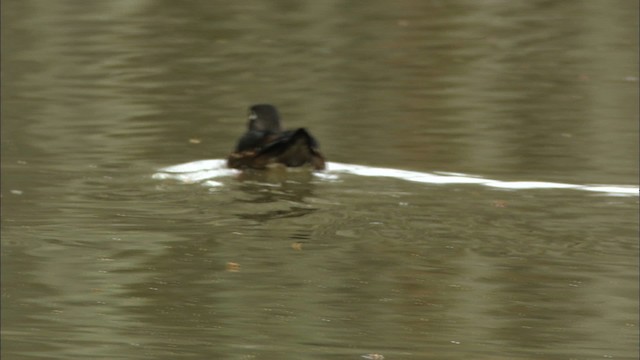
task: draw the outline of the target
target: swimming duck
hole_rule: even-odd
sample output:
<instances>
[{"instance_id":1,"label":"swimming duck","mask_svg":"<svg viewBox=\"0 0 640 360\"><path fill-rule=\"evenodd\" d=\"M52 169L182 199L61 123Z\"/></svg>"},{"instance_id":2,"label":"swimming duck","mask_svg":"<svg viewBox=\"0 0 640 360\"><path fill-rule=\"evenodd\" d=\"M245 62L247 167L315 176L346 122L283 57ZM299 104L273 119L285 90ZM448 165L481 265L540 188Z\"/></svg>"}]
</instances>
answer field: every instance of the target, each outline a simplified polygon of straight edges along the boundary
<instances>
[{"instance_id":1,"label":"swimming duck","mask_svg":"<svg viewBox=\"0 0 640 360\"><path fill-rule=\"evenodd\" d=\"M321 170L325 168L325 159L319 151L318 141L304 128L299 128L295 130L282 130L278 110L271 104L258 104L249 107L248 124L248 130L239 140L235 149L229 156L227 160L228 167L239 169L263 169L273 164L279 164L289 167L311 166L314 170Z\"/></svg>"}]
</instances>

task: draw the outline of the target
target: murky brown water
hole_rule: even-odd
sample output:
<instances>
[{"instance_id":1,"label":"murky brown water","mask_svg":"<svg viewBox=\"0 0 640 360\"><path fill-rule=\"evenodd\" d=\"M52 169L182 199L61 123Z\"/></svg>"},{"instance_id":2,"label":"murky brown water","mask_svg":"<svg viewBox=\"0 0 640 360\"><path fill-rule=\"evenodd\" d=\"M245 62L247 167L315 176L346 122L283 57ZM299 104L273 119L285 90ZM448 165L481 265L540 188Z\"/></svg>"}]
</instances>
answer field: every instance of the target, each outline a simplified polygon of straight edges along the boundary
<instances>
[{"instance_id":1,"label":"murky brown water","mask_svg":"<svg viewBox=\"0 0 640 360\"><path fill-rule=\"evenodd\" d=\"M243 130L247 105L258 102L276 103L290 126L307 126L318 138L329 161L430 173L443 171L473 174L495 180L638 186L638 2L629 1L244 1L240 2L116 1L87 2L10 0L2 2L2 359L11 359L507 359L634 359L638 357L638 196L555 188L509 190L475 184L412 182L402 178L340 174L328 179L295 173L243 181L234 176L220 177L216 185L152 178L162 167L225 157Z\"/></svg>"}]
</instances>

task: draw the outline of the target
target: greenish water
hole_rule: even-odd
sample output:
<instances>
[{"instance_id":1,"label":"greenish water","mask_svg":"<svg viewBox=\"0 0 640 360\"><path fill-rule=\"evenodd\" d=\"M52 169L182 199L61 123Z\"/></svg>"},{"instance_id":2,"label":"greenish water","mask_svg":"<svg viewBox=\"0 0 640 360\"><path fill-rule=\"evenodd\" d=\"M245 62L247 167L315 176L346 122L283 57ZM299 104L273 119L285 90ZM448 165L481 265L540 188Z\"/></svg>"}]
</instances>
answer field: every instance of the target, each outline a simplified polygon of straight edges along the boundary
<instances>
[{"instance_id":1,"label":"greenish water","mask_svg":"<svg viewBox=\"0 0 640 360\"><path fill-rule=\"evenodd\" d=\"M593 185L638 187L638 3L627 1L366 1L248 1L239 2L97 1L2 1L2 273L2 359L381 359L634 359L638 357L638 195L584 190ZM245 128L246 107L259 101L277 104L287 126L310 128L329 161L387 169L384 176L367 176L352 170L315 176L302 172L246 176L230 173L210 179L159 177L163 168L226 156ZM460 182L407 181L408 176L436 175L452 171L469 180L476 176L501 184L523 182L571 184L578 188L528 187L518 189Z\"/></svg>"}]
</instances>

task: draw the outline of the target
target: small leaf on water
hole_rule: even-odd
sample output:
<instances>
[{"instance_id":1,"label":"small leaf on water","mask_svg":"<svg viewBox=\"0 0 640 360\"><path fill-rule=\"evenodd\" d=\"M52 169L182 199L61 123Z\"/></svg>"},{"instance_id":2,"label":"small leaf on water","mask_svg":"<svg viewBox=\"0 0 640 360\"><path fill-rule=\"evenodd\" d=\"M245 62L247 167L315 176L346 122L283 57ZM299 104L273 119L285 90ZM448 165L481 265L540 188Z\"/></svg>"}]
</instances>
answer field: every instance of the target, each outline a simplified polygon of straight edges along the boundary
<instances>
[{"instance_id":1,"label":"small leaf on water","mask_svg":"<svg viewBox=\"0 0 640 360\"><path fill-rule=\"evenodd\" d=\"M236 272L240 271L240 266L238 263L232 262L227 262L226 267L226 271L231 272Z\"/></svg>"}]
</instances>

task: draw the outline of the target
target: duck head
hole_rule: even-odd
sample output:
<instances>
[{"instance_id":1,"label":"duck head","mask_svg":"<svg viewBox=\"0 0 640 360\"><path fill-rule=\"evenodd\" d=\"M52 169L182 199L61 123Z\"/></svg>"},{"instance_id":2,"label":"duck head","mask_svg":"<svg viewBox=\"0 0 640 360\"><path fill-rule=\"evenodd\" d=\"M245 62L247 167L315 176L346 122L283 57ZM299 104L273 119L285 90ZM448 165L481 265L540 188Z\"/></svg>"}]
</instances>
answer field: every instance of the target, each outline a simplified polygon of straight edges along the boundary
<instances>
[{"instance_id":1,"label":"duck head","mask_svg":"<svg viewBox=\"0 0 640 360\"><path fill-rule=\"evenodd\" d=\"M250 107L248 111L248 131L256 131L270 133L277 133L281 132L280 116L277 109L273 106L269 104L258 104Z\"/></svg>"}]
</instances>

